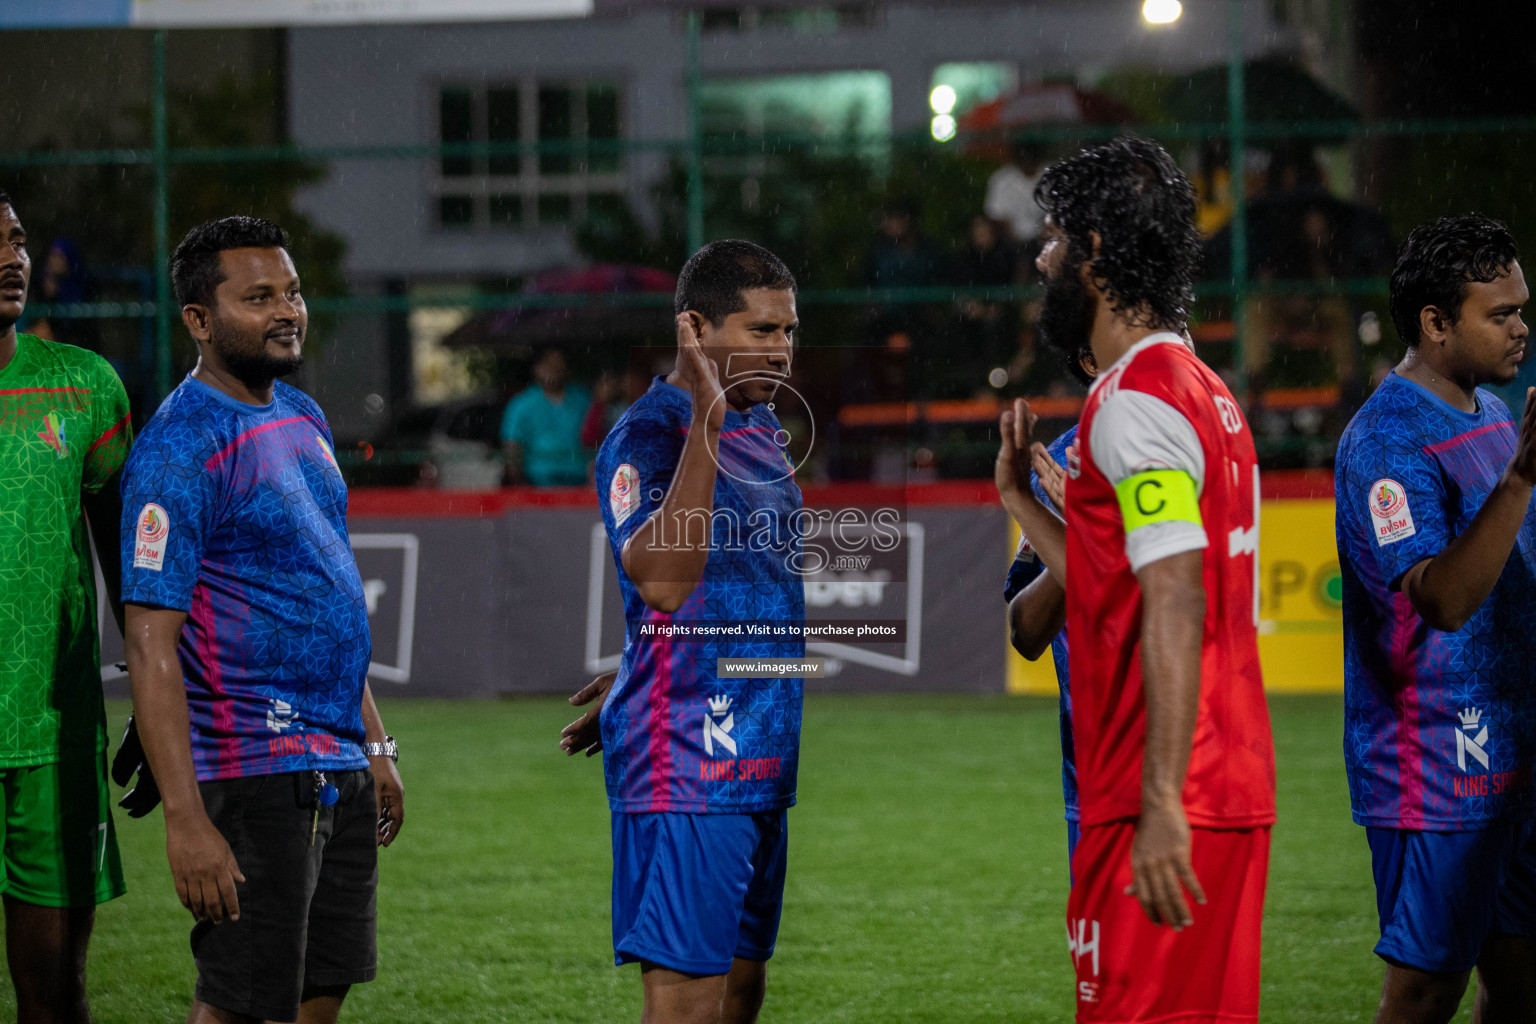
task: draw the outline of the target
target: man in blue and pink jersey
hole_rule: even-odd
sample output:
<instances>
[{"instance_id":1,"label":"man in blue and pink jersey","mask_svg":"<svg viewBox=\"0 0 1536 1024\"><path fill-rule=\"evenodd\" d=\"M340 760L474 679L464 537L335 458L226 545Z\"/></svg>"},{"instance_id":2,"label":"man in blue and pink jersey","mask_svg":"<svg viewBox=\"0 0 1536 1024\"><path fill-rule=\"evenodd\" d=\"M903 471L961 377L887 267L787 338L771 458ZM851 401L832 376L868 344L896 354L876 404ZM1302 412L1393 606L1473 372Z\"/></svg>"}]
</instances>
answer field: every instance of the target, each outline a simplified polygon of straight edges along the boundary
<instances>
[{"instance_id":1,"label":"man in blue and pink jersey","mask_svg":"<svg viewBox=\"0 0 1536 1024\"><path fill-rule=\"evenodd\" d=\"M612 817L613 870L613 940L616 963L641 962L647 1024L747 1024L757 1018L779 926L787 855L786 809L794 804L801 715L804 606L801 496L772 401L788 374L797 321L794 276L776 256L751 242L728 240L705 245L682 269L676 293L678 356L676 370L661 378L620 418L600 449L595 467L603 514L626 610L626 641L617 677L601 679L572 702L602 697L599 732ZM724 659L782 659L784 674L730 675L720 663ZM593 746L592 712L566 730L563 746L572 751Z\"/></svg>"},{"instance_id":2,"label":"man in blue and pink jersey","mask_svg":"<svg viewBox=\"0 0 1536 1024\"><path fill-rule=\"evenodd\" d=\"M308 316L282 229L258 218L232 217L195 227L176 249L171 270L184 322L199 348L198 365L151 418L124 471L122 547L127 650L139 737L164 799L168 857L179 898L197 919L191 938L199 976L189 1024L270 1021L335 1022L349 986L375 976L376 849L397 835L404 811L393 743L385 734L365 680L371 653L365 600L346 525L347 496L324 415L304 393L274 380L299 368Z\"/></svg>"},{"instance_id":3,"label":"man in blue and pink jersey","mask_svg":"<svg viewBox=\"0 0 1536 1024\"><path fill-rule=\"evenodd\" d=\"M1454 1016L1474 966L1480 975L1477 1018L1484 1024L1536 1020L1536 859L1531 772L1536 756L1536 518L1530 507L1536 472L1536 402L1528 397L1518 429L1502 402L1478 385L1514 379L1528 332L1519 312L1529 297L1512 235L1499 222L1469 214L1437 220L1414 230L1402 246L1391 280L1390 312L1408 353L1352 420L1339 443L1336 474L1337 540L1343 578L1346 709L1344 751L1355 821L1366 827L1376 885L1381 937L1374 951L1387 962L1379 1021L1437 1024Z\"/></svg>"},{"instance_id":4,"label":"man in blue and pink jersey","mask_svg":"<svg viewBox=\"0 0 1536 1024\"><path fill-rule=\"evenodd\" d=\"M1058 679L1060 740L1062 752L1062 780L1068 843L1069 865L1079 837L1080 815L1072 726L1072 708L1069 679L1069 651L1065 625L1066 593L1062 579L1050 572L1021 528L1019 544L1005 580L1004 598L1009 604L1010 643L1022 656L1034 662L1049 647ZM1058 500L1069 455L1078 435L1075 423L1048 446L1035 445L1030 485L1037 498L1053 513L1060 514L1063 503ZM1084 385L1090 385L1097 373L1091 350L1084 350L1066 361L1069 372Z\"/></svg>"}]
</instances>

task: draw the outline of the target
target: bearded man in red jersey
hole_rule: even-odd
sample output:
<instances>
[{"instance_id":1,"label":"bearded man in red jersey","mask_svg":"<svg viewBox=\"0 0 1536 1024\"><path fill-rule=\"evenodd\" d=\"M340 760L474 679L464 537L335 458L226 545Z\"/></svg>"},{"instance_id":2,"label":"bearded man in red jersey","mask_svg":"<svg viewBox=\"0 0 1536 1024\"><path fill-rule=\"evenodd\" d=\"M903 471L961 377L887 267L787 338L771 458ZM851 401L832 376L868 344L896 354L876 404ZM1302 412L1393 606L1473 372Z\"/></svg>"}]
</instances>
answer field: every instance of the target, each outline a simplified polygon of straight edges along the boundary
<instances>
[{"instance_id":1,"label":"bearded man in red jersey","mask_svg":"<svg viewBox=\"0 0 1536 1024\"><path fill-rule=\"evenodd\" d=\"M1068 633L1077 638L1070 659L1082 821L1068 912L1069 943L1076 969L1078 1022L1227 1023L1257 1021L1261 923L1274 804L1274 752L1257 651L1258 471L1252 438L1238 405L1219 377L1197 359L1183 336L1198 249L1191 184L1164 150L1147 140L1122 137L1049 167L1036 194L1049 219L1038 264L1047 282L1040 328L1047 341L1073 353L1086 341L1101 371L1085 402L1078 430L1079 458L1067 468L1065 524L1036 499L1028 485L1028 409L1022 401L1003 414L997 477L1004 503L1045 560L1065 565Z\"/></svg>"}]
</instances>

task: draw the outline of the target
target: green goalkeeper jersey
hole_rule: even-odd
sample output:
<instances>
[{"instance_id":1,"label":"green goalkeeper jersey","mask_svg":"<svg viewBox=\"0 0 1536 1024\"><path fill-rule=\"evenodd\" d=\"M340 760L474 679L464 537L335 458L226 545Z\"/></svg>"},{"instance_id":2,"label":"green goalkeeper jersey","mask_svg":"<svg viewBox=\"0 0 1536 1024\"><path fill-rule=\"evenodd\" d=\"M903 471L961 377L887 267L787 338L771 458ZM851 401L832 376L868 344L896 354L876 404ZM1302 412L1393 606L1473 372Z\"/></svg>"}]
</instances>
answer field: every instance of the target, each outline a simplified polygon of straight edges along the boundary
<instances>
[{"instance_id":1,"label":"green goalkeeper jersey","mask_svg":"<svg viewBox=\"0 0 1536 1024\"><path fill-rule=\"evenodd\" d=\"M114 479L125 462L131 440L128 400L121 381L105 359L84 349L18 333L16 354L0 371L0 768L51 763L69 751L106 749L106 732L102 699L95 577L82 509L82 492L95 493Z\"/></svg>"}]
</instances>

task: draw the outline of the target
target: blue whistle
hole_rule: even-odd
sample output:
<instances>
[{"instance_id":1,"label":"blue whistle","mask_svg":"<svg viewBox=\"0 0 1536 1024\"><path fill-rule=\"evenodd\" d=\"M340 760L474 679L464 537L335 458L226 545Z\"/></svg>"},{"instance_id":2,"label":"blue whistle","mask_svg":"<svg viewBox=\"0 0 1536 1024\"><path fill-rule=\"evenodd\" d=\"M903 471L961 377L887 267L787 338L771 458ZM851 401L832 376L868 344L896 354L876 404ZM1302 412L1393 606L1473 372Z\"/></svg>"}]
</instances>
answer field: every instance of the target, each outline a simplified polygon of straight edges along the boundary
<instances>
[{"instance_id":1,"label":"blue whistle","mask_svg":"<svg viewBox=\"0 0 1536 1024\"><path fill-rule=\"evenodd\" d=\"M328 781L322 781L318 788L317 793L318 801L321 805L328 806L335 805L339 799L339 791L333 784ZM321 778L325 779L322 773Z\"/></svg>"}]
</instances>

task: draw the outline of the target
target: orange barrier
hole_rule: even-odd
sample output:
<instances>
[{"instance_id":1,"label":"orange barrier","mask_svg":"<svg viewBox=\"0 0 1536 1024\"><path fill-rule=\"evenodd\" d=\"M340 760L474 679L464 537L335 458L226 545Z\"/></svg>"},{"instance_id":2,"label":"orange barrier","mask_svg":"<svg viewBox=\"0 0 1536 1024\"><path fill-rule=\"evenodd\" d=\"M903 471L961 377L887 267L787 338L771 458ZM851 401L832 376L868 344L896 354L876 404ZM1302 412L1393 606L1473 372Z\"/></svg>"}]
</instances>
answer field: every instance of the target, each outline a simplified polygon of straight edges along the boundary
<instances>
[{"instance_id":1,"label":"orange barrier","mask_svg":"<svg viewBox=\"0 0 1536 1024\"><path fill-rule=\"evenodd\" d=\"M939 423L979 423L995 421L1006 404L998 398L917 402L862 403L845 406L839 411L838 422L845 427L895 426L918 422ZM1076 418L1080 413L1083 400L1079 397L1036 396L1028 399L1031 411L1043 419L1061 419Z\"/></svg>"},{"instance_id":2,"label":"orange barrier","mask_svg":"<svg viewBox=\"0 0 1536 1024\"><path fill-rule=\"evenodd\" d=\"M942 401L862 403L844 406L838 413L838 424L849 428L895 426L920 422L935 423L983 423L995 421L1006 403L998 398ZM1263 410L1286 411L1307 408L1336 406L1341 398L1338 387L1274 389L1262 392L1256 397L1255 405ZM1028 399L1030 410L1043 419L1074 419L1081 413L1082 399L1074 396L1036 396Z\"/></svg>"},{"instance_id":3,"label":"orange barrier","mask_svg":"<svg viewBox=\"0 0 1536 1024\"><path fill-rule=\"evenodd\" d=\"M1340 391L1336 386L1283 389L1276 389L1263 392L1258 396L1257 404L1261 409L1280 411L1287 411L1305 408L1326 408L1336 406L1340 399Z\"/></svg>"}]
</instances>

